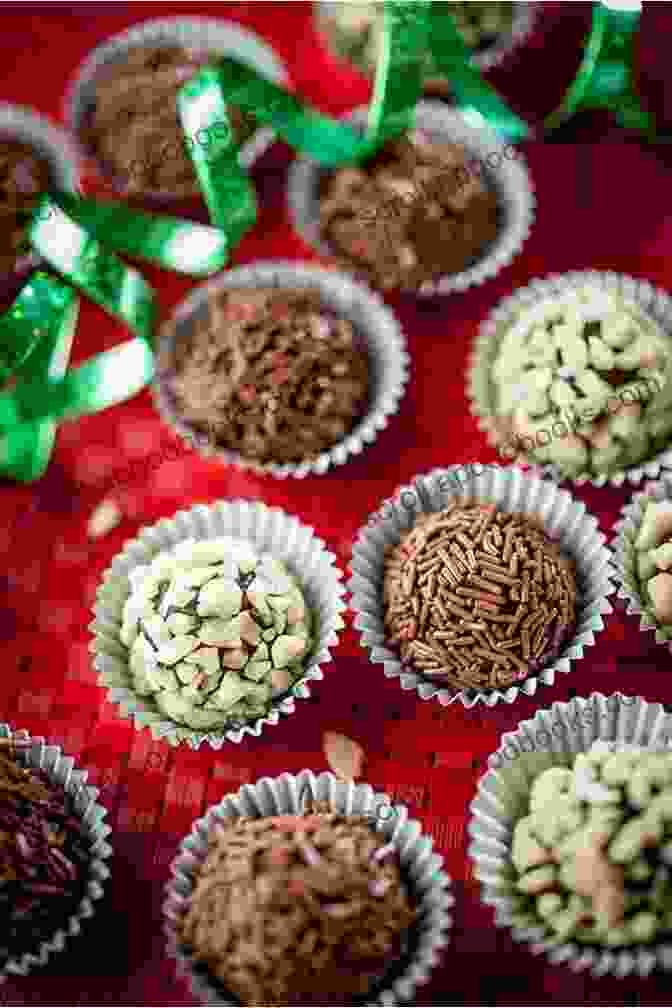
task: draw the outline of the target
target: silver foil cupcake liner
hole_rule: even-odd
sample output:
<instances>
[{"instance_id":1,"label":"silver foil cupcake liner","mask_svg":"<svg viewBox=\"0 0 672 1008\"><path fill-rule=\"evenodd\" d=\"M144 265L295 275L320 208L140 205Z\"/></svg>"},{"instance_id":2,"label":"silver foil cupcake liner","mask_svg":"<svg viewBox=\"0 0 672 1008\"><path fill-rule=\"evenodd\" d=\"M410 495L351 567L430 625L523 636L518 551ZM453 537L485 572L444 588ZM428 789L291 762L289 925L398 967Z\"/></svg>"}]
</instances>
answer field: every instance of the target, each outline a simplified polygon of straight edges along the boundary
<instances>
[{"instance_id":1,"label":"silver foil cupcake liner","mask_svg":"<svg viewBox=\"0 0 672 1008\"><path fill-rule=\"evenodd\" d=\"M524 311L528 310L541 301L559 298L580 286L590 285L620 294L634 301L658 323L672 337L672 297L647 281L638 280L625 274L589 270L558 274L535 280L500 301L481 325L472 352L468 377L468 393L471 411L492 447L498 449L497 417L495 412L496 394L491 378L492 368L497 355L505 328ZM586 473L573 478L564 477L555 465L534 465L535 470L559 482L570 482L580 486L587 484L597 487L634 485L646 478L655 480L663 469L672 468L672 446L658 453L652 458L608 475L596 476Z\"/></svg>"},{"instance_id":2,"label":"silver foil cupcake liner","mask_svg":"<svg viewBox=\"0 0 672 1008\"><path fill-rule=\"evenodd\" d=\"M81 131L90 121L95 105L97 80L102 72L107 70L116 63L123 63L127 51L140 46L171 45L211 52L215 56L231 56L249 65L274 83L287 85L288 79L287 70L275 51L251 30L235 23L217 19L177 17L147 20L113 36L93 50L79 68L69 84L64 103L64 111L66 122L86 153L98 163L98 159L81 139ZM275 141L275 131L260 126L239 151L239 159L242 166L248 169ZM144 191L143 196L169 202L173 198L170 193ZM109 172L102 171L105 178L109 178Z\"/></svg>"},{"instance_id":3,"label":"silver foil cupcake liner","mask_svg":"<svg viewBox=\"0 0 672 1008\"><path fill-rule=\"evenodd\" d=\"M321 666L332 660L329 649L338 642L338 632L344 625L341 614L345 608L342 572L335 566L335 558L311 528L278 508L270 508L260 502L229 500L177 512L173 518L160 520L155 526L143 528L135 539L129 541L107 570L98 589L94 620L89 627L95 637L90 646L101 685L108 687L108 699L119 707L121 716L132 720L136 729L148 728L155 739L163 739L174 746L184 742L196 750L206 741L213 749L219 749L227 742L239 743L247 735L259 737L265 725L276 725L282 716L295 713L295 700L311 696L310 683L324 678ZM186 539L201 541L223 535L250 541L260 552L266 552L283 561L298 579L315 622L313 646L302 676L285 696L276 700L267 715L240 726L219 732L200 732L168 719L149 698L139 696L134 690L128 664L128 651L120 640L123 606L130 593L129 573L138 566L149 563L153 557Z\"/></svg>"},{"instance_id":4,"label":"silver foil cupcake liner","mask_svg":"<svg viewBox=\"0 0 672 1008\"><path fill-rule=\"evenodd\" d=\"M417 987L426 983L449 939L452 917L449 911L454 904L449 876L442 870L443 859L432 851L432 837L423 834L419 821L409 820L406 806L393 804L394 816L376 817L376 809L392 805L392 800L365 784L341 781L327 771L316 776L311 770L302 770L297 776L286 773L274 778L263 777L253 785L243 785L236 794L228 795L195 823L190 834L183 840L178 854L171 866L171 879L166 888L166 899L163 907L169 955L176 960L178 975L189 982L193 996L207 1004L240 1004L237 1000L224 998L205 971L197 968L193 956L180 944L177 926L193 891L195 871L207 857L209 832L219 822L235 816L261 817L301 813L307 799L327 802L340 813L348 815L371 814L373 827L398 849L402 868L418 901L420 913L412 956L400 968L388 969L372 999L360 1002L369 1005L393 1005L412 1002Z\"/></svg>"},{"instance_id":5,"label":"silver foil cupcake liner","mask_svg":"<svg viewBox=\"0 0 672 1008\"><path fill-rule=\"evenodd\" d=\"M53 181L57 188L72 193L77 192L80 186L81 170L79 151L66 132L28 107L0 102L0 140L12 139L27 144L48 163ZM10 275L0 274L0 297L8 295L41 263L41 256L34 252L17 261L14 272Z\"/></svg>"},{"instance_id":6,"label":"silver foil cupcake liner","mask_svg":"<svg viewBox=\"0 0 672 1008\"><path fill-rule=\"evenodd\" d=\"M223 289L267 286L289 289L313 288L319 291L325 306L352 323L356 333L368 353L371 384L368 409L347 436L314 459L295 464L259 464L231 451L219 449L182 420L175 398L168 387L172 374L158 370L153 387L154 402L164 421L204 456L262 474L283 478L323 474L362 452L388 424L389 420L398 410L409 377L409 357L403 332L396 318L375 293L333 270L302 266L290 261L272 260L231 270L197 287L176 309L159 339L159 361L164 351L171 355L174 342L206 308L209 293Z\"/></svg>"},{"instance_id":7,"label":"silver foil cupcake liner","mask_svg":"<svg viewBox=\"0 0 672 1008\"><path fill-rule=\"evenodd\" d=\"M478 129L469 125L458 111L435 101L418 103L415 110L415 129L427 135L430 141L463 145L470 158L479 162L481 176L498 197L498 230L495 238L473 263L459 273L445 275L416 289L399 289L418 296L432 296L461 292L493 278L519 254L530 232L534 219L536 202L532 184L524 156L518 151L515 158L506 158L501 140L491 128ZM287 188L287 200L294 228L306 243L323 256L332 259L335 251L320 235L320 188L323 178L334 170L305 157L300 157L289 166ZM367 109L358 108L347 116L356 125L363 126L366 122ZM487 159L497 156L497 165L491 168Z\"/></svg>"},{"instance_id":8,"label":"silver foil cupcake liner","mask_svg":"<svg viewBox=\"0 0 672 1008\"><path fill-rule=\"evenodd\" d=\"M511 30L498 36L491 44L473 52L471 63L485 71L490 70L503 63L507 57L527 41L535 27L538 19L538 4L533 2L517 2L512 4L513 10L513 19ZM322 21L330 18L344 0L318 0L313 4L319 32L326 37L327 43L331 41Z\"/></svg>"},{"instance_id":9,"label":"silver foil cupcake liner","mask_svg":"<svg viewBox=\"0 0 672 1008\"><path fill-rule=\"evenodd\" d=\"M611 545L614 553L618 589L617 597L625 602L626 612L639 617L641 632L654 632L656 642L666 645L672 652L672 625L666 628L660 624L656 617L652 607L642 594L642 585L637 572L637 554L634 544L640 529L646 504L649 500L668 501L672 499L672 474L664 475L658 482L644 484L643 492L635 493L630 500L621 510L622 518L615 524L614 529L617 534Z\"/></svg>"},{"instance_id":10,"label":"silver foil cupcake liner","mask_svg":"<svg viewBox=\"0 0 672 1008\"><path fill-rule=\"evenodd\" d=\"M91 853L86 890L76 910L49 940L41 943L36 952L27 952L19 958L11 959L0 973L0 985L7 976L26 976L34 970L45 966L53 955L62 951L70 939L80 934L84 921L94 916L96 904L103 896L105 884L110 875L109 862L113 850L107 840L112 830L104 821L108 811L96 801L99 790L86 784L88 772L76 769L74 758L64 756L59 746L48 744L42 737L32 737L25 729L15 730L3 722L0 726L0 738L22 741L19 759L25 767L45 770L52 781L60 784L75 802L75 814L85 825Z\"/></svg>"},{"instance_id":11,"label":"silver foil cupcake liner","mask_svg":"<svg viewBox=\"0 0 672 1008\"><path fill-rule=\"evenodd\" d=\"M488 708L502 702L512 704L520 694L534 696L539 687L554 684L557 675L569 673L572 661L581 659L585 648L594 644L596 635L604 626L603 616L613 611L608 599L614 590L611 555L596 519L587 512L585 505L551 482L525 473L519 467L482 466L483 472L476 474L473 467L456 465L419 476L398 491L394 499L386 501L358 534L354 547L348 588L351 593L350 607L356 614L354 626L360 631L362 643L373 662L383 664L386 678L399 678L402 690L414 690L422 700L437 699L444 707L457 701L469 709L482 702ZM538 672L504 690L457 689L446 687L402 663L397 650L389 644L384 624L383 585L386 547L397 545L406 531L412 528L419 515L440 511L454 501L467 501L476 498L488 502L507 512L519 512L540 518L546 532L576 564L578 588L576 624L573 637L563 646L561 654Z\"/></svg>"},{"instance_id":12,"label":"silver foil cupcake liner","mask_svg":"<svg viewBox=\"0 0 672 1008\"><path fill-rule=\"evenodd\" d=\"M521 723L515 731L503 734L501 747L488 759L489 770L480 780L476 796L470 805L471 817L468 827L470 842L468 853L474 864L474 874L481 884L481 901L495 909L495 926L509 929L514 941L528 944L533 955L545 954L552 964L566 963L573 972L588 970L595 976L613 975L619 977L635 974L646 977L654 968L669 969L672 964L672 944L659 943L616 950L574 943L550 944L541 919L538 927L522 928L511 925L516 902L515 873L511 861L512 832L516 822L526 812L531 783L537 775L553 766L568 767L577 753L584 752L598 739L620 744L670 750L672 718L659 703L648 703L642 697L593 693L586 697L578 697L567 703L557 702Z\"/></svg>"}]
</instances>

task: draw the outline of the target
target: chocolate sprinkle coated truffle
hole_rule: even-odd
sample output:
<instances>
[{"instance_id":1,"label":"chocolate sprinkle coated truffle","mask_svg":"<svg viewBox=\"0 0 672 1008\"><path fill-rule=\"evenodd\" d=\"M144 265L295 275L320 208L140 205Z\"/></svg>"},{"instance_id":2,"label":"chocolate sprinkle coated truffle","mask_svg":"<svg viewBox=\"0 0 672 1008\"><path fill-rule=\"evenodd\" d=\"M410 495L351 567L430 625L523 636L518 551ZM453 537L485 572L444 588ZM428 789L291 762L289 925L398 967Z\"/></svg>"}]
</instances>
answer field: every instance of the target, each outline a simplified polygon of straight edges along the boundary
<instances>
[{"instance_id":1,"label":"chocolate sprinkle coated truffle","mask_svg":"<svg viewBox=\"0 0 672 1008\"><path fill-rule=\"evenodd\" d=\"M317 290L256 289L220 290L208 302L208 318L196 322L186 339L176 338L175 356L162 354L160 368L178 372L169 383L182 419L197 432L207 435L213 447L233 451L258 463L297 463L319 456L347 435L365 410L368 397L369 369L367 352L356 347L354 329L348 321L336 318L323 307Z\"/></svg>"},{"instance_id":2,"label":"chocolate sprinkle coated truffle","mask_svg":"<svg viewBox=\"0 0 672 1008\"><path fill-rule=\"evenodd\" d=\"M0 753L0 970L10 961L27 953L35 953L42 943L50 939L76 910L84 895L90 851L72 800L60 785L54 784L44 770L32 770L22 766L12 748L3 747Z\"/></svg>"},{"instance_id":3,"label":"chocolate sprinkle coated truffle","mask_svg":"<svg viewBox=\"0 0 672 1008\"><path fill-rule=\"evenodd\" d=\"M488 504L454 505L443 511L422 516L396 547L388 549L384 583L385 623L389 639L400 648L401 657L427 678L442 680L455 689L507 687L528 677L559 653L574 626L577 592L573 565L527 515L505 513Z\"/></svg>"},{"instance_id":4,"label":"chocolate sprinkle coated truffle","mask_svg":"<svg viewBox=\"0 0 672 1008\"><path fill-rule=\"evenodd\" d=\"M2 223L0 234L0 273L12 273L19 259L31 253L26 231L38 196L48 190L50 181L49 165L44 160L39 158L28 144L12 140L0 140L0 219Z\"/></svg>"},{"instance_id":5,"label":"chocolate sprinkle coated truffle","mask_svg":"<svg viewBox=\"0 0 672 1008\"><path fill-rule=\"evenodd\" d=\"M337 262L345 269L361 273L371 284L382 289L416 289L445 275L459 273L479 256L497 234L497 197L468 166L465 152L459 145L432 142L421 133L387 143L377 155L361 168L344 167L336 171L325 186L320 205L320 226L322 235L335 251Z\"/></svg>"},{"instance_id":6,"label":"chocolate sprinkle coated truffle","mask_svg":"<svg viewBox=\"0 0 672 1008\"><path fill-rule=\"evenodd\" d=\"M384 836L373 831L364 818L338 814L322 803L315 803L303 815L225 820L212 831L209 853L198 874L188 909L178 926L181 939L198 963L205 964L224 986L247 1005L341 1005L367 993L400 953L403 932L414 923L417 913L403 885L396 853Z\"/></svg>"}]
</instances>

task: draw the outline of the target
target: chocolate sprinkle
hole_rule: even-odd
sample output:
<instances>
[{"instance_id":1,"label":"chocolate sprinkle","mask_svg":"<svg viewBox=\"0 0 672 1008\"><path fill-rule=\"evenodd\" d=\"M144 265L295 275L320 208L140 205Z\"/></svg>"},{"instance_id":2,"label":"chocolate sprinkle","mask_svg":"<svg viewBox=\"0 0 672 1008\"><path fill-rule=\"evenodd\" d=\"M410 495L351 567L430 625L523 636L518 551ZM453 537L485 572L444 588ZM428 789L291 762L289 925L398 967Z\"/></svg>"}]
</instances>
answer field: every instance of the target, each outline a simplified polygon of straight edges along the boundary
<instances>
[{"instance_id":1,"label":"chocolate sprinkle","mask_svg":"<svg viewBox=\"0 0 672 1008\"><path fill-rule=\"evenodd\" d=\"M384 585L385 624L389 640L399 647L401 658L427 679L439 680L456 689L472 688L481 689L505 688L528 677L544 663L557 656L575 624L577 591L573 564L528 515L505 513L488 504L471 502L421 517L398 545L387 549ZM416 585L415 570L423 571Z\"/></svg>"}]
</instances>

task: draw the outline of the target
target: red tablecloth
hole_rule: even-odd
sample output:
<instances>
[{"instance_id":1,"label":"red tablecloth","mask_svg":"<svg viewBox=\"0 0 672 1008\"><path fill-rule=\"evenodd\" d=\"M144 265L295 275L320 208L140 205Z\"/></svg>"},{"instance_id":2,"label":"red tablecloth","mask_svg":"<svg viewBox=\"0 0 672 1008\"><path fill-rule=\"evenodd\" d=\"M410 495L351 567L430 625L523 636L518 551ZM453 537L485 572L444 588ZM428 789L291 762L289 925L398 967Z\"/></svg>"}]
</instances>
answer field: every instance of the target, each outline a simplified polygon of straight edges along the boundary
<instances>
[{"instance_id":1,"label":"red tablecloth","mask_svg":"<svg viewBox=\"0 0 672 1008\"><path fill-rule=\"evenodd\" d=\"M608 131L601 144L528 144L526 150L539 201L536 224L522 255L493 282L461 296L422 306L411 299L390 299L406 330L413 363L412 383L397 417L366 453L328 476L292 482L278 482L211 465L188 452L157 465L171 438L154 413L147 393L97 417L62 426L48 475L30 489L4 484L0 492L0 632L3 642L0 717L60 744L88 769L109 809L115 854L109 895L83 936L39 975L0 986L0 1004L190 1004L165 957L161 923L162 888L179 838L206 806L249 779L308 767L322 771L321 734L329 727L361 740L369 753L369 781L406 802L431 833L455 882L455 922L451 947L417 1004L655 1004L669 1003L663 982L596 980L543 964L492 926L492 913L483 907L466 858L465 815L486 759L501 735L542 705L594 690L631 692L672 704L672 657L630 619L614 613L586 658L554 686L509 706L468 711L420 702L369 664L349 627L311 701L298 703L297 713L258 739L214 753L171 749L120 719L97 684L88 651L90 611L99 577L121 546L141 527L191 504L239 496L281 506L315 527L346 567L354 534L382 499L415 474L447 463L494 459L467 410L464 391L466 361L480 321L499 298L536 275L590 267L628 272L672 289L672 221L663 155ZM311 29L309 4L151 4L4 7L0 22L0 96L58 117L67 80L90 47L136 20L179 13L236 18L275 43L301 93L334 115L366 99L366 88L327 59ZM548 109L574 70L585 5L550 5L532 45L494 79L530 118ZM289 151L280 144L258 166L262 218L234 256L236 264L269 257L313 258L290 231L282 192ZM661 112L666 88L664 33L670 29L669 5L655 4L644 13L642 75L653 103ZM75 356L80 359L119 340L120 331L89 304L82 311ZM123 524L93 543L86 536L86 520L121 473ZM577 491L609 534L627 491ZM151 273L166 312L191 285L164 274ZM129 464L150 455L155 463L132 470Z\"/></svg>"}]
</instances>

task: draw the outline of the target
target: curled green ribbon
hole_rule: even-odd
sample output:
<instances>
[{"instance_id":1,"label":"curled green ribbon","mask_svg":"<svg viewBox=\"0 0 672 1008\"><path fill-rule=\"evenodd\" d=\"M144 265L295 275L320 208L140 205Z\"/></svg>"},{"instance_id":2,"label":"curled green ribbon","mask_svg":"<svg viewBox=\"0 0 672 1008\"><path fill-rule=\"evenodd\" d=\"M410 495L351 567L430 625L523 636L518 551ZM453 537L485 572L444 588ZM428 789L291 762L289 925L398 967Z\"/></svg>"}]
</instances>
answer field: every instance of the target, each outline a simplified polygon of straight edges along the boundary
<instances>
[{"instance_id":1,"label":"curled green ribbon","mask_svg":"<svg viewBox=\"0 0 672 1008\"><path fill-rule=\"evenodd\" d=\"M641 3L611 5L607 2L593 3L591 28L582 61L576 76L559 107L546 117L543 126L549 132L569 119L580 109L601 109L611 111L620 125L642 131L649 140L655 139L655 125L652 115L643 108L640 98L634 91L633 60L634 37L639 27L642 9Z\"/></svg>"},{"instance_id":2,"label":"curled green ribbon","mask_svg":"<svg viewBox=\"0 0 672 1008\"><path fill-rule=\"evenodd\" d=\"M227 263L230 244L225 229L206 227L187 221L132 211L122 206L101 204L62 192L43 196L34 213L29 230L31 245L61 277L35 272L5 314L0 317L0 383L14 377L13 388L0 394L0 472L20 481L33 481L45 472L53 448L57 421L93 413L132 397L150 381L154 372L153 340L155 301L153 292L140 273L122 263L109 247L179 272L208 276ZM134 338L90 359L73 370L67 368L79 303L71 284L120 321L133 333Z\"/></svg>"},{"instance_id":3,"label":"curled green ribbon","mask_svg":"<svg viewBox=\"0 0 672 1008\"><path fill-rule=\"evenodd\" d=\"M16 359L9 364L5 353L3 379L14 374L13 388L0 394L0 470L16 479L30 481L45 472L53 446L57 421L94 412L132 396L151 379L153 372L152 340L155 306L152 290L137 271L127 267L45 195L36 211L28 234L34 247L63 279L38 271L34 273L0 321L0 347L13 346ZM67 369L79 302L71 284L126 324L135 338L93 358L76 368Z\"/></svg>"},{"instance_id":4,"label":"curled green ribbon","mask_svg":"<svg viewBox=\"0 0 672 1008\"><path fill-rule=\"evenodd\" d=\"M153 375L152 341L155 309L153 293L140 274L117 259L115 251L181 273L205 277L225 266L233 249L257 219L257 205L253 187L241 166L227 108L233 104L273 129L295 149L331 167L367 160L387 141L410 128L420 94L428 51L433 72L447 77L463 115L474 124L487 123L510 141L519 142L532 132L470 63L470 55L444 5L426 0L385 0L383 40L365 132L321 114L230 57L223 65L210 66L184 85L178 97L178 111L213 226L205 227L190 221L133 211L120 204L106 205L58 191L45 196L36 210L30 230L32 245L61 278L38 272L31 277L7 313L0 318L0 383L14 376L14 387L0 395L0 472L28 481L45 471L53 444L57 421L97 411L134 395ZM581 66L560 107L545 120L543 127L550 131L582 107L610 108L622 124L653 134L653 122L634 92L632 73L632 42L639 24L641 4L615 8L608 3L594 3L591 32ZM67 368L79 303L71 284L129 327L134 338L71 370ZM191 139L203 130L208 138L208 151Z\"/></svg>"}]
</instances>

